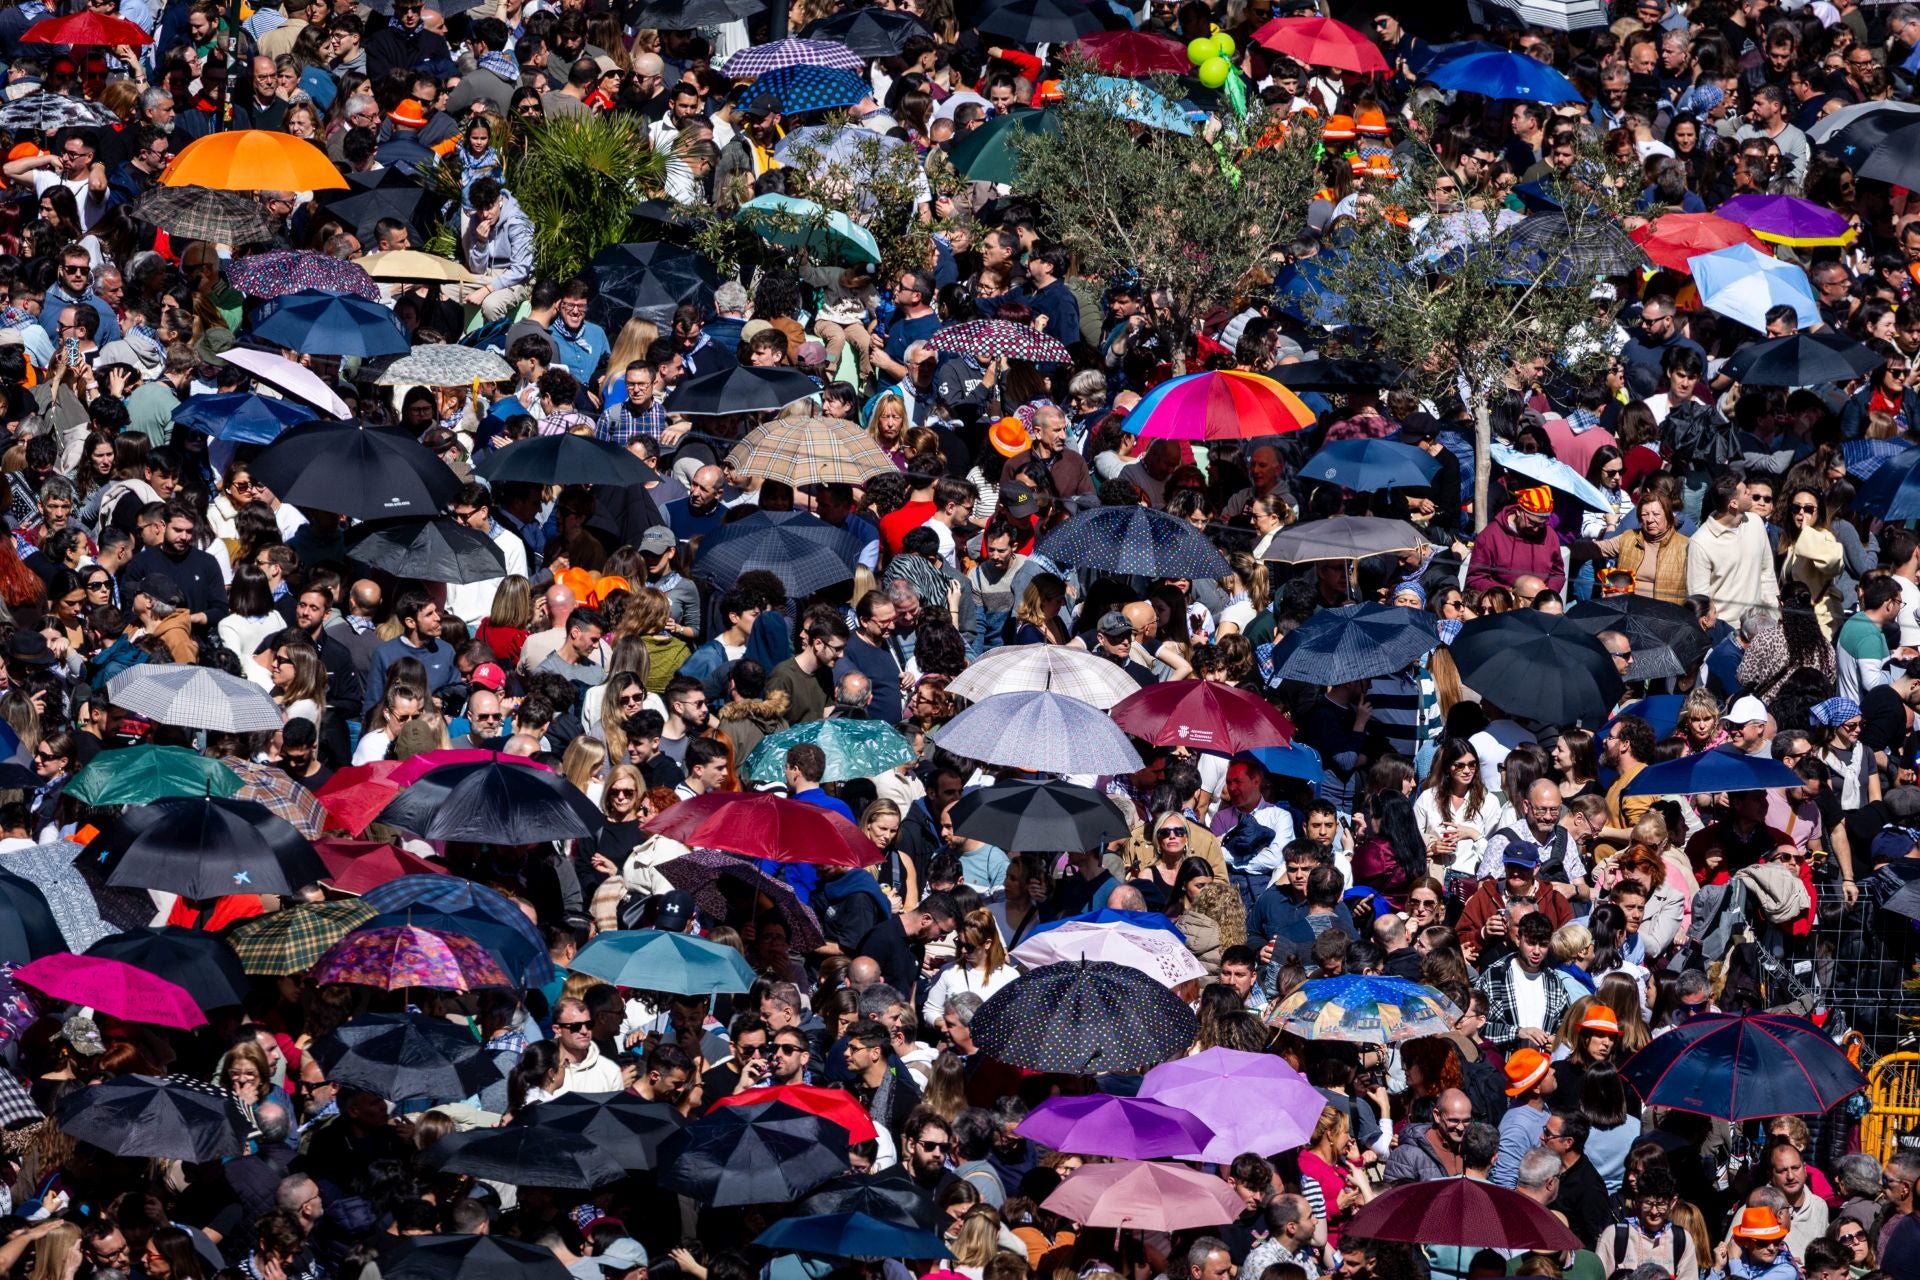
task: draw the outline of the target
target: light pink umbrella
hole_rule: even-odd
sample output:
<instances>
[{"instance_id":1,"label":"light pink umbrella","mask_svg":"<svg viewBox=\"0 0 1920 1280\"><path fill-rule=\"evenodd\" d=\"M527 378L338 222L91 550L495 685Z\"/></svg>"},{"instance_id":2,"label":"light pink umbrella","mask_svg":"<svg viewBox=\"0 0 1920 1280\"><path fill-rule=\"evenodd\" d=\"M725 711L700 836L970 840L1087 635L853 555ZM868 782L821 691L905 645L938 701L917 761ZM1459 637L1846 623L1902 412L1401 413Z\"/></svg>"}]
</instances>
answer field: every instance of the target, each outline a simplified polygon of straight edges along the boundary
<instances>
[{"instance_id":1,"label":"light pink umbrella","mask_svg":"<svg viewBox=\"0 0 1920 1280\"><path fill-rule=\"evenodd\" d=\"M1043 1203L1043 1207L1084 1226L1171 1232L1233 1223L1244 1207L1238 1195L1220 1178L1179 1165L1130 1160L1084 1166L1069 1177Z\"/></svg>"},{"instance_id":2,"label":"light pink umbrella","mask_svg":"<svg viewBox=\"0 0 1920 1280\"><path fill-rule=\"evenodd\" d=\"M187 990L131 964L105 957L58 953L44 956L14 970L13 978L57 1001L91 1007L102 1013L127 1021L177 1029L188 1029L207 1024L206 1017Z\"/></svg>"},{"instance_id":3,"label":"light pink umbrella","mask_svg":"<svg viewBox=\"0 0 1920 1280\"><path fill-rule=\"evenodd\" d=\"M1176 933L1123 923L1071 922L1047 929L1022 943L1009 957L1027 971L1060 962L1086 960L1109 961L1141 972L1172 989L1193 978L1204 979L1207 972Z\"/></svg>"},{"instance_id":4,"label":"light pink umbrella","mask_svg":"<svg viewBox=\"0 0 1920 1280\"><path fill-rule=\"evenodd\" d=\"M1177 1157L1225 1165L1244 1152L1268 1156L1304 1145L1309 1139L1326 1102L1320 1092L1277 1056L1215 1048L1158 1065L1145 1075L1138 1096L1176 1107L1197 1117L1214 1130L1215 1138L1199 1151L1171 1153Z\"/></svg>"},{"instance_id":5,"label":"light pink umbrella","mask_svg":"<svg viewBox=\"0 0 1920 1280\"><path fill-rule=\"evenodd\" d=\"M219 354L219 358L246 370L265 382L342 420L352 418L351 409L337 393L308 368L272 352L235 346Z\"/></svg>"}]
</instances>

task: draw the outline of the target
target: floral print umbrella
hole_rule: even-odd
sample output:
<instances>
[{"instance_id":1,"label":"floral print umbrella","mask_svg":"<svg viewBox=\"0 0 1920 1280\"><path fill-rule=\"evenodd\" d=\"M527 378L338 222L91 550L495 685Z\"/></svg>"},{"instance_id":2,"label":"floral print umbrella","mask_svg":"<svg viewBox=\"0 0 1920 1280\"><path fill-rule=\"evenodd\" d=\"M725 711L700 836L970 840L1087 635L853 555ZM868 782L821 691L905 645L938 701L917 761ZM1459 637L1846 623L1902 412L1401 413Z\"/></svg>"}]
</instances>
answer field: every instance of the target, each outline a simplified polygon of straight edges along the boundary
<instances>
[{"instance_id":1,"label":"floral print umbrella","mask_svg":"<svg viewBox=\"0 0 1920 1280\"><path fill-rule=\"evenodd\" d=\"M270 299L305 290L313 290L357 296L370 302L380 302L380 288L360 264L312 251L278 250L234 259L227 266L226 273L230 283L250 297Z\"/></svg>"},{"instance_id":2,"label":"floral print umbrella","mask_svg":"<svg viewBox=\"0 0 1920 1280\"><path fill-rule=\"evenodd\" d=\"M491 954L473 939L408 925L362 929L346 936L320 959L309 976L316 985L334 982L377 987L388 990L416 987L461 991L490 986L512 986L511 981Z\"/></svg>"}]
</instances>

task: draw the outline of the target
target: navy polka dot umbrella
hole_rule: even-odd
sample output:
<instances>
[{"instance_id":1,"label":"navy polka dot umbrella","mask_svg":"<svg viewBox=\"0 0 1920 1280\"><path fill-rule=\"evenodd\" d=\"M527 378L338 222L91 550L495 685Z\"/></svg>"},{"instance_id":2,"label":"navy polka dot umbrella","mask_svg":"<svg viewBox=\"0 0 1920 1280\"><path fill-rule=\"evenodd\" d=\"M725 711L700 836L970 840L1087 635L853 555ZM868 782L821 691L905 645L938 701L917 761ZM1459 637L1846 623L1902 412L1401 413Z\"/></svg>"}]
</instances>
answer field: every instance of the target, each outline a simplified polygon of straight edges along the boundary
<instances>
[{"instance_id":1,"label":"navy polka dot umbrella","mask_svg":"<svg viewBox=\"0 0 1920 1280\"><path fill-rule=\"evenodd\" d=\"M996 1060L1030 1070L1082 1074L1138 1072L1187 1053L1199 1029L1195 1013L1173 991L1138 970L1106 961L1077 961L1048 965L1032 970L991 997L976 1014L971 1030L980 1049Z\"/></svg>"}]
</instances>

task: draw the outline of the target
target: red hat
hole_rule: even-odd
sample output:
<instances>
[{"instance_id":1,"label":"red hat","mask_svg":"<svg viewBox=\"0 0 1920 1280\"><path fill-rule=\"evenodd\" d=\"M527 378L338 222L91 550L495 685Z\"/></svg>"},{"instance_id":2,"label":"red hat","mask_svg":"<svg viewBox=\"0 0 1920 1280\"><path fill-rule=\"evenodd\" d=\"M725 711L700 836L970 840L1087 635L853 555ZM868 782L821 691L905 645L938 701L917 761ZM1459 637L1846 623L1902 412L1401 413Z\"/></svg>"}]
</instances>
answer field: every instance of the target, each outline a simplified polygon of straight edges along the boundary
<instances>
[{"instance_id":1,"label":"red hat","mask_svg":"<svg viewBox=\"0 0 1920 1280\"><path fill-rule=\"evenodd\" d=\"M1522 510L1532 514L1541 515L1551 514L1553 507L1552 492L1549 487L1542 485L1518 490L1513 495L1516 503Z\"/></svg>"},{"instance_id":2,"label":"red hat","mask_svg":"<svg viewBox=\"0 0 1920 1280\"><path fill-rule=\"evenodd\" d=\"M500 665L490 662L476 665L469 678L470 684L499 694L505 687L507 680L506 673Z\"/></svg>"}]
</instances>

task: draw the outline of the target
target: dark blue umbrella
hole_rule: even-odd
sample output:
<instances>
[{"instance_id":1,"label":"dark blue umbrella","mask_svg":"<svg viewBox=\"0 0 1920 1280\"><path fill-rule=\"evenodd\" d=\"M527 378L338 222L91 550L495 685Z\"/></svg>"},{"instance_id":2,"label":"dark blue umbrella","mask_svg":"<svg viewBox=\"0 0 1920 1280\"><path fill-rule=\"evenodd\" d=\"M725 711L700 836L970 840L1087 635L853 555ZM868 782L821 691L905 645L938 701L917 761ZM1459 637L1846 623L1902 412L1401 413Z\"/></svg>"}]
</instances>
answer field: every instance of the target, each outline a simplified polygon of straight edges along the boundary
<instances>
[{"instance_id":1,"label":"dark blue umbrella","mask_svg":"<svg viewBox=\"0 0 1920 1280\"><path fill-rule=\"evenodd\" d=\"M1277 645L1273 654L1276 677L1327 686L1391 674L1403 670L1439 646L1440 641L1434 617L1421 611L1398 606L1362 603L1320 610ZM1344 443L1380 444L1376 441L1353 441Z\"/></svg>"},{"instance_id":2,"label":"dark blue umbrella","mask_svg":"<svg viewBox=\"0 0 1920 1280\"><path fill-rule=\"evenodd\" d=\"M1296 739L1292 744L1280 747L1257 748L1248 753L1271 774L1307 782L1317 790L1324 777L1324 767L1318 751L1310 745Z\"/></svg>"},{"instance_id":3,"label":"dark blue umbrella","mask_svg":"<svg viewBox=\"0 0 1920 1280\"><path fill-rule=\"evenodd\" d=\"M1621 1072L1646 1104L1716 1117L1735 1123L1776 1116L1824 1114L1867 1085L1865 1076L1819 1027L1804 1019L1781 1014L1699 1014L1656 1038L1621 1064Z\"/></svg>"},{"instance_id":4,"label":"dark blue umbrella","mask_svg":"<svg viewBox=\"0 0 1920 1280\"><path fill-rule=\"evenodd\" d=\"M1863 439L1843 442L1842 453L1848 473L1862 483L1872 478L1891 459L1906 453L1914 447L1904 441L1891 439Z\"/></svg>"},{"instance_id":5,"label":"dark blue umbrella","mask_svg":"<svg viewBox=\"0 0 1920 1280\"><path fill-rule=\"evenodd\" d=\"M774 1224L753 1242L758 1246L779 1252L853 1258L943 1259L952 1256L939 1235L931 1231L916 1230L877 1219L859 1211L790 1218Z\"/></svg>"},{"instance_id":6,"label":"dark blue umbrella","mask_svg":"<svg viewBox=\"0 0 1920 1280\"><path fill-rule=\"evenodd\" d=\"M1794 770L1769 756L1751 756L1731 746L1723 746L1644 768L1624 790L1623 796L1677 796L1798 787L1803 781Z\"/></svg>"},{"instance_id":7,"label":"dark blue umbrella","mask_svg":"<svg viewBox=\"0 0 1920 1280\"><path fill-rule=\"evenodd\" d=\"M1654 730L1657 738L1662 738L1670 734L1677 725L1680 710L1685 700L1685 694L1662 694L1640 699L1622 708L1619 714L1631 714L1646 720ZM1603 741L1606 735L1602 733L1600 737Z\"/></svg>"},{"instance_id":8,"label":"dark blue umbrella","mask_svg":"<svg viewBox=\"0 0 1920 1280\"><path fill-rule=\"evenodd\" d=\"M769 93L779 101L781 113L787 116L816 111L852 107L873 93L864 78L842 69L811 65L798 65L781 68L761 76L753 85L753 94Z\"/></svg>"},{"instance_id":9,"label":"dark blue umbrella","mask_svg":"<svg viewBox=\"0 0 1920 1280\"><path fill-rule=\"evenodd\" d=\"M1390 440L1366 439L1347 439L1329 443L1300 467L1299 474L1304 478L1338 485L1348 490L1361 491L1424 487L1430 484L1439 468L1438 461L1414 446Z\"/></svg>"},{"instance_id":10,"label":"dark blue umbrella","mask_svg":"<svg viewBox=\"0 0 1920 1280\"><path fill-rule=\"evenodd\" d=\"M711 533L702 547L693 572L698 577L727 589L745 572L756 569L771 571L786 585L791 598L803 598L822 588L850 580L863 547L859 537L805 512L759 512Z\"/></svg>"},{"instance_id":11,"label":"dark blue umbrella","mask_svg":"<svg viewBox=\"0 0 1920 1280\"><path fill-rule=\"evenodd\" d=\"M172 421L218 439L235 444L269 444L288 428L315 420L315 411L292 401L264 396L251 391L191 397L172 412Z\"/></svg>"},{"instance_id":12,"label":"dark blue umbrella","mask_svg":"<svg viewBox=\"0 0 1920 1280\"><path fill-rule=\"evenodd\" d=\"M1154 578L1215 579L1228 573L1226 562L1210 541L1184 520L1136 505L1097 508L1076 515L1044 537L1036 551L1055 563L1083 569Z\"/></svg>"},{"instance_id":13,"label":"dark blue umbrella","mask_svg":"<svg viewBox=\"0 0 1920 1280\"><path fill-rule=\"evenodd\" d=\"M1880 516L1890 522L1920 517L1920 449L1914 449L1887 460L1862 484L1854 504L1856 509Z\"/></svg>"},{"instance_id":14,"label":"dark blue umbrella","mask_svg":"<svg viewBox=\"0 0 1920 1280\"><path fill-rule=\"evenodd\" d=\"M799 1198L849 1168L847 1129L781 1100L718 1108L660 1144L656 1174L659 1186L712 1206L785 1203Z\"/></svg>"},{"instance_id":15,"label":"dark blue umbrella","mask_svg":"<svg viewBox=\"0 0 1920 1280\"><path fill-rule=\"evenodd\" d=\"M410 339L391 310L354 296L304 289L273 300L256 311L250 334L260 341L309 354L365 357L403 354L411 348Z\"/></svg>"}]
</instances>

